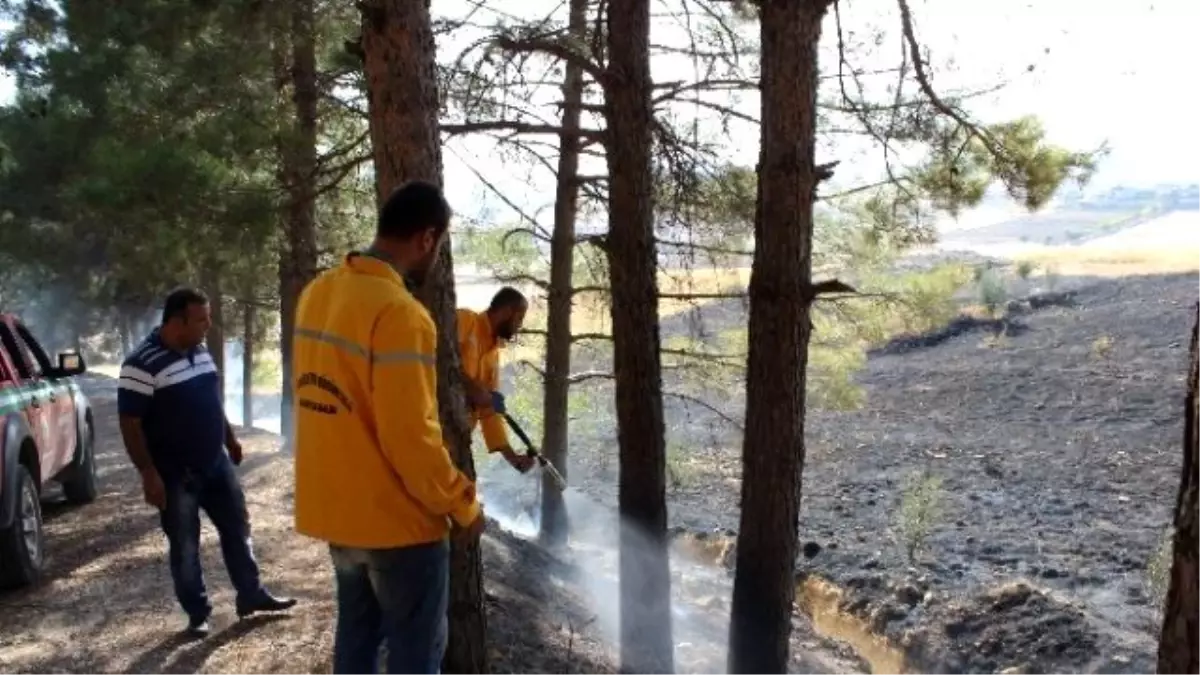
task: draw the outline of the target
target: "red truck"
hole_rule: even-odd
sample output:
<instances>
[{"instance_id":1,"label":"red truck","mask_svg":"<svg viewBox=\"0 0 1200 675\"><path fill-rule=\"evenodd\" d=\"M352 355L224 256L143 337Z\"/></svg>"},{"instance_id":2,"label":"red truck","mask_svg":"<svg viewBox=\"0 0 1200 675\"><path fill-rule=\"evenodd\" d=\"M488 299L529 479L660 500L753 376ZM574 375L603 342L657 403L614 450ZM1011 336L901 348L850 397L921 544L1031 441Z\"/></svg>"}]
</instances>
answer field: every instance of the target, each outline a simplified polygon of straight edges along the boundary
<instances>
[{"instance_id":1,"label":"red truck","mask_svg":"<svg viewBox=\"0 0 1200 675\"><path fill-rule=\"evenodd\" d=\"M44 556L41 499L44 488L51 480L59 483L68 502L80 504L94 500L97 493L94 450L94 425L90 404L73 377L86 371L81 355L70 351L58 354L56 363L52 363L41 345L18 318L10 314L0 314L0 587L11 588L29 585L37 581L43 568Z\"/></svg>"}]
</instances>

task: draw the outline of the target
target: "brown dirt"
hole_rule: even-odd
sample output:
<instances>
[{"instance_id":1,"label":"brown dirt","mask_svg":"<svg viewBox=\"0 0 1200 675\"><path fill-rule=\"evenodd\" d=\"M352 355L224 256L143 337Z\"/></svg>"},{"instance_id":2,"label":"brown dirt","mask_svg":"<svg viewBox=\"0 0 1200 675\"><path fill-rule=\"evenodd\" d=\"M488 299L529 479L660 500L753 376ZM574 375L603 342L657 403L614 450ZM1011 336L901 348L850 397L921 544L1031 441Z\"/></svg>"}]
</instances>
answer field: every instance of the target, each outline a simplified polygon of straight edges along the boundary
<instances>
[{"instance_id":1,"label":"brown dirt","mask_svg":"<svg viewBox=\"0 0 1200 675\"><path fill-rule=\"evenodd\" d=\"M233 615L234 596L221 561L214 529L202 518L202 561L214 607L213 633L205 640L191 640L180 635L185 620L174 599L166 559L166 544L155 513L141 501L140 490L116 432L113 380L93 375L84 381L96 412L100 498L85 507L67 507L52 486L45 496L47 568L40 587L0 595L0 672L330 672L333 622L332 571L324 545L296 535L292 528L292 473L289 455L279 452L279 437L262 431L242 431L247 457L239 471L250 510L255 551L263 570L264 582L276 593L297 597L301 604L288 615L239 621ZM612 616L599 616L594 606L598 595L615 595L614 565L595 565L599 558L615 563L615 554L608 545L576 547L557 556L491 521L483 541L492 672L615 672L618 654L614 646ZM678 672L716 672L724 667L724 641L727 628L727 582L706 582L711 573L692 564L676 583L677 594L695 598L676 607L692 630L677 629ZM793 672L861 672L862 664L843 647L817 638L802 620L795 631Z\"/></svg>"},{"instance_id":2,"label":"brown dirt","mask_svg":"<svg viewBox=\"0 0 1200 675\"><path fill-rule=\"evenodd\" d=\"M244 434L247 458L240 471L251 514L255 550L267 584L275 592L297 597L301 603L290 615L237 621L233 613L233 591L224 573L214 529L205 521L202 537L203 565L214 605L213 634L205 640L187 640L180 635L185 620L174 599L165 557L166 545L154 512L141 501L138 485L118 439L113 402L103 383L91 382L97 422L100 496L92 505L70 508L48 491L46 503L47 570L40 587L0 595L0 672L330 672L334 610L331 595L332 572L324 546L292 531L290 460L277 451L278 437L258 431ZM612 672L615 653L587 628L588 612L569 588L554 588L555 601L548 604L539 578L521 574L527 559L540 553L526 542L501 534L485 536L484 551L488 572L488 606L492 648L492 669L496 672Z\"/></svg>"}]
</instances>

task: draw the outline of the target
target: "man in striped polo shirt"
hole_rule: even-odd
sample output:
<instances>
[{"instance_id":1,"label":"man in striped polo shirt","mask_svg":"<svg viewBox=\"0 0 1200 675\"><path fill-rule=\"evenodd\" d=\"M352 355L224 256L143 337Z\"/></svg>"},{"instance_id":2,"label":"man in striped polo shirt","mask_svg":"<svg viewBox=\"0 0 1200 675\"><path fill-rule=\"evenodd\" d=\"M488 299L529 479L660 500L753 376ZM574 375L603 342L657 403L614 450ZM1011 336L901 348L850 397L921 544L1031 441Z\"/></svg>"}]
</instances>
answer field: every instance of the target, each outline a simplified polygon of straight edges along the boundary
<instances>
[{"instance_id":1,"label":"man in striped polo shirt","mask_svg":"<svg viewBox=\"0 0 1200 675\"><path fill-rule=\"evenodd\" d=\"M225 564L237 592L236 609L239 618L258 612L287 610L296 604L294 599L275 598L261 585L258 566L251 549L245 497L233 467L242 461L242 448L224 414L217 369L203 342L211 323L209 300L197 290L182 287L166 297L161 324L123 361L118 386L118 409L122 436L129 456L140 474L146 502L160 510L161 526L168 539L170 569L178 601L189 617L188 632L196 636L207 635L212 607L207 596L199 557L200 509L204 509L218 533Z\"/></svg>"}]
</instances>

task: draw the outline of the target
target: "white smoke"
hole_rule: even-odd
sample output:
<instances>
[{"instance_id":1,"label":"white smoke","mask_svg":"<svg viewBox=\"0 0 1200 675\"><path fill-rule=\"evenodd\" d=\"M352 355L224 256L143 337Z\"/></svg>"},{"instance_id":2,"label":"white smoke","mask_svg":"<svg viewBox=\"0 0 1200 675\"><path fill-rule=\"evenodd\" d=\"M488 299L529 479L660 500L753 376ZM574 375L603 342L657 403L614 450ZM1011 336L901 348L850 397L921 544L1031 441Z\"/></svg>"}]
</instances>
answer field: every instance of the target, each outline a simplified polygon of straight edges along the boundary
<instances>
[{"instance_id":1,"label":"white smoke","mask_svg":"<svg viewBox=\"0 0 1200 675\"><path fill-rule=\"evenodd\" d=\"M243 347L241 341L229 340L225 346L224 403L226 415L231 424L244 426ZM279 434L281 429L281 418L277 402L272 408L271 403L278 400L278 397L263 396L252 398L254 412L251 427Z\"/></svg>"},{"instance_id":2,"label":"white smoke","mask_svg":"<svg viewBox=\"0 0 1200 675\"><path fill-rule=\"evenodd\" d=\"M672 636L675 647L676 672L725 673L727 648L728 610L732 592L731 582L725 571L705 561L691 559L674 549L671 554L672 614ZM601 634L611 645L618 645L620 638L620 590L619 554L620 521L616 510L600 503L578 489L570 488L563 494L571 527L567 557L576 567L575 583L580 587ZM536 470L523 476L507 468L500 459L490 458L480 468L480 493L485 512L503 528L523 538L536 539L541 477Z\"/></svg>"}]
</instances>

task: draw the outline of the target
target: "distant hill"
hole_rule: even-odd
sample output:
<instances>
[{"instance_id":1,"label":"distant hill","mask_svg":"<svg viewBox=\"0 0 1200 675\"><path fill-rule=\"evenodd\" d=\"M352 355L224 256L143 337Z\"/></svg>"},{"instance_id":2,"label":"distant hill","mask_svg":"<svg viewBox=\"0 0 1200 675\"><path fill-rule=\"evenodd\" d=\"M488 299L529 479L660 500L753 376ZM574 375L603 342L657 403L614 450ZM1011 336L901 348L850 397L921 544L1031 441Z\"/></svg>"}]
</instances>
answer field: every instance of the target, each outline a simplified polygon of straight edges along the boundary
<instances>
[{"instance_id":1,"label":"distant hill","mask_svg":"<svg viewBox=\"0 0 1200 675\"><path fill-rule=\"evenodd\" d=\"M1138 211L1149 210L1162 213L1178 210L1200 210L1200 184L1161 184L1150 187L1116 186L1098 193L1069 193L1062 196L1061 208L1095 211Z\"/></svg>"},{"instance_id":2,"label":"distant hill","mask_svg":"<svg viewBox=\"0 0 1200 675\"><path fill-rule=\"evenodd\" d=\"M1022 216L971 229L962 229L944 233L938 247L946 249L973 250L979 247L1016 243L1053 246L1079 244L1088 240L1110 235L1154 217L1157 213L1153 211L1143 216L1138 209L1087 209L1076 207L1054 209Z\"/></svg>"},{"instance_id":3,"label":"distant hill","mask_svg":"<svg viewBox=\"0 0 1200 675\"><path fill-rule=\"evenodd\" d=\"M1157 206L1146 205L1145 195L1129 198L1126 208L1117 208L1117 199L1106 202L1093 202L1091 208L1079 202L1075 205L1003 220L979 227L944 232L935 249L946 251L972 251L986 255L1005 257L1048 247L1102 246L1106 248L1137 247L1179 248L1190 249L1197 247L1197 225L1200 221L1200 208L1177 208L1188 203L1186 193L1177 193L1160 200Z\"/></svg>"}]
</instances>

